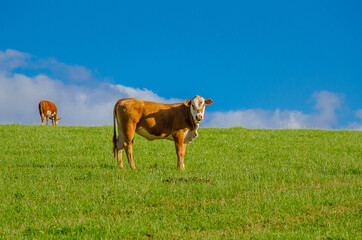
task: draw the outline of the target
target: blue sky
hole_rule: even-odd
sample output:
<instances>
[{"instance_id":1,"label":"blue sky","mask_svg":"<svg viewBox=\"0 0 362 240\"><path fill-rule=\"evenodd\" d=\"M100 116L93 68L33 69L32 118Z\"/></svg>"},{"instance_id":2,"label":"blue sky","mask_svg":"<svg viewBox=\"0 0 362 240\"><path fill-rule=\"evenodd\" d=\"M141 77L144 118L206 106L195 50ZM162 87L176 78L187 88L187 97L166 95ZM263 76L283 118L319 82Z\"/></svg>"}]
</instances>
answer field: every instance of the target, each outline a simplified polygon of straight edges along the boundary
<instances>
[{"instance_id":1,"label":"blue sky","mask_svg":"<svg viewBox=\"0 0 362 240\"><path fill-rule=\"evenodd\" d=\"M3 90L15 82L17 74L28 78L40 91L48 92L37 80L39 76L46 76L48 82L69 93L41 96L34 88L32 98L23 99L53 98L64 105L62 110L66 112L66 99L78 100L69 94L84 95L87 100L81 107L99 101L108 107L119 98L133 96L169 102L191 98L198 94L215 101L207 110L209 119L205 126L239 126L261 128L361 128L362 97L362 1L356 1L164 1L15 1L0 2L0 61L4 74L0 86ZM38 118L32 115L23 118L17 113L0 116L0 123L16 122L25 123L38 123ZM82 124L81 119L75 121L69 112L64 122L68 124ZM12 96L0 98L0 108L8 102ZM84 124L109 124L105 119ZM101 92L107 96L104 101L100 96ZM9 68L9 61L16 65ZM120 85L123 90L115 91Z\"/></svg>"}]
</instances>

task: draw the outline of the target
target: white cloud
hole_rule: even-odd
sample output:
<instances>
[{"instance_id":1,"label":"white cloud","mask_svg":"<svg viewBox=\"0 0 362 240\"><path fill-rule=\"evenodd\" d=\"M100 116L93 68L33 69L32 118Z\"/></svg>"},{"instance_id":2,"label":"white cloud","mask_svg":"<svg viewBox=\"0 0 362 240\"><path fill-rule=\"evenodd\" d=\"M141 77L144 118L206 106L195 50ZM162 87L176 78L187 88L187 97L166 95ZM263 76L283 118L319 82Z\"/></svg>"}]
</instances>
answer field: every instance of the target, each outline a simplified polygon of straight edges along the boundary
<instances>
[{"instance_id":1,"label":"white cloud","mask_svg":"<svg viewBox=\"0 0 362 240\"><path fill-rule=\"evenodd\" d=\"M237 127L239 126L247 128L291 128L293 129L304 128L308 127L305 124L307 117L309 116L299 111L287 111L289 110L281 111L278 109L274 111L269 110L257 109L248 109L250 110L239 111L217 112L206 112L207 116L205 117L205 121L204 126L209 127Z\"/></svg>"},{"instance_id":2,"label":"white cloud","mask_svg":"<svg viewBox=\"0 0 362 240\"><path fill-rule=\"evenodd\" d=\"M34 77L29 77L22 74L14 74L8 77L5 73L0 73L0 113L0 124L12 123L37 124L41 121L37 109L37 104L42 100L49 100L55 103L58 109L58 115L63 118L58 124L73 125L112 125L112 109L117 100L121 98L126 98L135 97L147 100L166 102L175 102L172 100L168 100L161 97L151 91L146 89L140 90L120 85L104 84L100 83L96 88L90 88L85 86L67 85L60 81L50 78L45 75L38 75Z\"/></svg>"},{"instance_id":3,"label":"white cloud","mask_svg":"<svg viewBox=\"0 0 362 240\"><path fill-rule=\"evenodd\" d=\"M285 110L281 111L280 109L272 110L254 109L223 112L213 112L207 114L204 126L211 127L234 127L239 126L247 128L257 128L280 129L288 128L289 129L314 128L321 129L330 129L338 123L337 115L336 111L341 108L343 101L343 95L338 94L326 91L322 91L313 93L312 99L316 102L314 108L317 112L309 114L294 110Z\"/></svg>"},{"instance_id":4,"label":"white cloud","mask_svg":"<svg viewBox=\"0 0 362 240\"><path fill-rule=\"evenodd\" d=\"M349 124L346 129L355 130L357 130L362 131L362 124L361 122L357 123L359 122L353 122Z\"/></svg>"},{"instance_id":5,"label":"white cloud","mask_svg":"<svg viewBox=\"0 0 362 240\"><path fill-rule=\"evenodd\" d=\"M358 109L360 110L355 111L355 115L357 118L362 119L362 109Z\"/></svg>"},{"instance_id":6,"label":"white cloud","mask_svg":"<svg viewBox=\"0 0 362 240\"><path fill-rule=\"evenodd\" d=\"M0 51L0 124L16 123L27 124L41 124L37 106L40 100L49 100L57 104L58 110L58 116L62 118L58 124L63 125L112 125L112 118L113 106L118 99L131 97L158 102L183 102L179 99L166 99L158 95L151 90L134 88L118 84L108 84L96 79L92 71L82 66L71 66L51 58L47 59L36 59L28 54L13 50ZM296 110L273 110L255 109L221 112L210 112L207 108L205 119L201 126L212 127L232 127L239 126L249 128L291 129L308 128L329 129L338 127L338 112L343 106L344 99L343 95L325 91L320 91L313 94L311 99L315 102L314 108L315 112L307 113ZM358 121L349 123L346 128L362 130L362 108L354 112ZM24 74L14 73L18 67L33 69L42 74L34 76L28 76ZM82 84L91 80L92 84Z\"/></svg>"},{"instance_id":7,"label":"white cloud","mask_svg":"<svg viewBox=\"0 0 362 240\"><path fill-rule=\"evenodd\" d=\"M321 91L313 94L312 98L316 101L314 108L315 109L320 112L316 115L313 115L313 118L310 119L310 123L313 128L321 128L324 126L329 129L332 126L337 124L338 122L336 111L340 109L341 109L342 105L344 101L344 95L340 94L338 94L326 91Z\"/></svg>"},{"instance_id":8,"label":"white cloud","mask_svg":"<svg viewBox=\"0 0 362 240\"><path fill-rule=\"evenodd\" d=\"M20 67L25 66L27 65L27 61L30 57L30 55L25 53L20 52L15 50L9 49L5 50L7 51L1 51L0 49L0 71L10 71L14 69Z\"/></svg>"},{"instance_id":9,"label":"white cloud","mask_svg":"<svg viewBox=\"0 0 362 240\"><path fill-rule=\"evenodd\" d=\"M162 97L159 96L150 90L146 89L141 89L129 87L118 84L114 85L110 85L110 87L116 90L122 95L140 99L158 102L173 103L178 102L182 102L182 100L176 98L166 99Z\"/></svg>"},{"instance_id":10,"label":"white cloud","mask_svg":"<svg viewBox=\"0 0 362 240\"><path fill-rule=\"evenodd\" d=\"M47 59L41 59L32 63L31 67L35 69L47 69L50 71L51 75L53 78L57 78L68 81L69 82L78 83L87 82L91 80L94 80L94 77L92 71L88 69L83 66L75 65L68 65L64 63L60 62L53 58L49 58Z\"/></svg>"},{"instance_id":11,"label":"white cloud","mask_svg":"<svg viewBox=\"0 0 362 240\"><path fill-rule=\"evenodd\" d=\"M14 50L7 50L4 52L0 51L0 66L7 66L0 70L0 124L14 123L31 124L39 124L40 120L38 109L38 103L42 100L48 100L53 102L57 105L59 117L63 117L58 124L73 125L101 125L112 124L112 113L113 107L117 100L123 98L129 98L133 97L148 100L162 102L177 102L182 101L177 99L166 99L161 97L147 89L139 89L128 87L118 84L107 84L98 82L91 87L87 86L73 84L82 81L93 81L94 76L91 71L82 66L70 66L52 59L48 62L42 59L27 63L26 60L31 58L31 56ZM48 76L49 75L41 74L32 77L12 72L15 68L27 66L30 68L44 69L56 72L56 75L68 77L72 81L64 82Z\"/></svg>"},{"instance_id":12,"label":"white cloud","mask_svg":"<svg viewBox=\"0 0 362 240\"><path fill-rule=\"evenodd\" d=\"M355 111L355 115L357 119L357 121L351 122L347 127L347 129L351 129L358 130L362 131L362 109L358 109L360 110Z\"/></svg>"}]
</instances>

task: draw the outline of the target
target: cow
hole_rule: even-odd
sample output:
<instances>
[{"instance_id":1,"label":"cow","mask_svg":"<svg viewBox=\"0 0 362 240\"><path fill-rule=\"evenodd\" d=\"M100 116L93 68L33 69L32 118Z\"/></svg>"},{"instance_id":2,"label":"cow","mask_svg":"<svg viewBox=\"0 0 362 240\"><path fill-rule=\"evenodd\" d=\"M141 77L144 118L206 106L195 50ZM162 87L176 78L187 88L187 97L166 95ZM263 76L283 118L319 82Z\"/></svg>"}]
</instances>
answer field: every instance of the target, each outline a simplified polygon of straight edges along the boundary
<instances>
[{"instance_id":1,"label":"cow","mask_svg":"<svg viewBox=\"0 0 362 240\"><path fill-rule=\"evenodd\" d=\"M57 125L58 121L62 118L57 118L57 108L55 104L49 101L41 100L43 101L40 101L38 106L39 110L40 118L41 116L42 125L46 125L44 124L44 118L46 118L47 123L45 124L48 125L49 117L52 121L52 125Z\"/></svg>"},{"instance_id":2,"label":"cow","mask_svg":"<svg viewBox=\"0 0 362 240\"><path fill-rule=\"evenodd\" d=\"M193 98L182 103L167 104L148 101L131 98L121 99L116 102L113 112L113 124L114 128L113 141L113 150L114 156L117 155L117 160L119 168L123 169L122 152L125 149L129 164L131 169L135 169L132 152L133 142L135 133L140 135L151 141L157 139L167 139L175 142L177 158L177 165L179 169L184 170L184 160L186 145L199 135L197 131L199 127L199 123L203 120L205 111L205 105L209 105L213 103L212 99L205 99L198 95ZM116 126L118 131L118 138L116 132Z\"/></svg>"}]
</instances>

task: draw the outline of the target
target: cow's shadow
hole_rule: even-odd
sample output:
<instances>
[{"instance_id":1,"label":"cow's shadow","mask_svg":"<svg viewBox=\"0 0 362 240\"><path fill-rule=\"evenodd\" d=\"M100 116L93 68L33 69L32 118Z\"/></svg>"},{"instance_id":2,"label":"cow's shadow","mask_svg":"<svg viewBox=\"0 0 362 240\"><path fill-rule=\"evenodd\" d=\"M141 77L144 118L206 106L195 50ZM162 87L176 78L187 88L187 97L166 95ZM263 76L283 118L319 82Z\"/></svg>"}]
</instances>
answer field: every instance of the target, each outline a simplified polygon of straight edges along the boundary
<instances>
[{"instance_id":1,"label":"cow's shadow","mask_svg":"<svg viewBox=\"0 0 362 240\"><path fill-rule=\"evenodd\" d=\"M105 164L94 165L78 164L74 165L66 164L24 164L18 167L25 168L43 168L47 169L54 168L64 168L73 169L71 168L78 169L88 169L86 168L92 169L97 168L110 169L119 168L116 166Z\"/></svg>"}]
</instances>

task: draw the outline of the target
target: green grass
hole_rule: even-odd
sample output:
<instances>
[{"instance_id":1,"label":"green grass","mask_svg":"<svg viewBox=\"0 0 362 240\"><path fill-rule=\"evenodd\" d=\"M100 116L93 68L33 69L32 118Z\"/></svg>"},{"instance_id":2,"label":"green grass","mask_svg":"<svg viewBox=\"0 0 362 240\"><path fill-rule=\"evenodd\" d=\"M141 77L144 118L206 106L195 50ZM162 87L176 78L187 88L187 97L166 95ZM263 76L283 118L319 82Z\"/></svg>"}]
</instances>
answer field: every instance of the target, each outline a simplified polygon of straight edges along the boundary
<instances>
[{"instance_id":1,"label":"green grass","mask_svg":"<svg viewBox=\"0 0 362 240\"><path fill-rule=\"evenodd\" d=\"M127 164L122 171L118 168L112 152L112 127L84 127L1 125L0 133L0 238L11 239L91 239L95 238L118 239L126 238L135 239L316 239L361 239L362 202L361 189L362 131L283 130L252 130L239 128L225 129L200 129L198 138L186 147L185 171L178 171L174 143L166 140L148 141L138 136L135 140L134 151L136 170L132 171Z\"/></svg>"}]
</instances>

